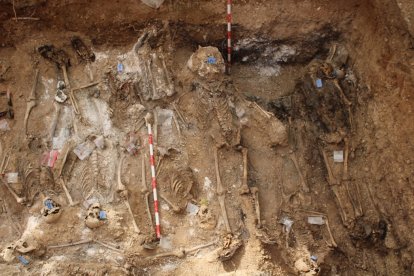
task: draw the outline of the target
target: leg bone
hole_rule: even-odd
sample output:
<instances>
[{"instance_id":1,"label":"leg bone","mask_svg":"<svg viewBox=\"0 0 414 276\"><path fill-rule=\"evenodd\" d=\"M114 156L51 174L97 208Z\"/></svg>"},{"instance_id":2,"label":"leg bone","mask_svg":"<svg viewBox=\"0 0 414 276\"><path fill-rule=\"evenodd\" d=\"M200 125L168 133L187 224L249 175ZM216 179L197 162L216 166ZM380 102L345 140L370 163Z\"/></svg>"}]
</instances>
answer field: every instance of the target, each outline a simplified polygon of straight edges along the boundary
<instances>
[{"instance_id":1,"label":"leg bone","mask_svg":"<svg viewBox=\"0 0 414 276\"><path fill-rule=\"evenodd\" d=\"M260 206L259 201L258 188L256 187L252 187L251 190L252 193L254 198L255 207L255 211L257 223L257 227L260 228L262 227L261 220Z\"/></svg>"},{"instance_id":2,"label":"leg bone","mask_svg":"<svg viewBox=\"0 0 414 276\"><path fill-rule=\"evenodd\" d=\"M123 195L127 190L125 186L122 182L121 177L123 163L126 157L124 154L121 154L121 155L120 159L118 163L117 174L117 192L122 194L121 195L121 196L125 196Z\"/></svg>"},{"instance_id":3,"label":"leg bone","mask_svg":"<svg viewBox=\"0 0 414 276\"><path fill-rule=\"evenodd\" d=\"M327 157L326 153L324 149L321 149L322 154L326 169L327 169L328 175L328 181L330 185L334 185L338 184L338 183L333 174L330 166L329 161Z\"/></svg>"},{"instance_id":4,"label":"leg bone","mask_svg":"<svg viewBox=\"0 0 414 276\"><path fill-rule=\"evenodd\" d=\"M217 182L217 191L218 198L222 213L226 228L227 232L230 233L232 232L231 229L228 219L225 203L225 192L223 188L220 176L218 158L218 148L214 147L215 167Z\"/></svg>"},{"instance_id":5,"label":"leg bone","mask_svg":"<svg viewBox=\"0 0 414 276\"><path fill-rule=\"evenodd\" d=\"M126 198L124 201L125 204L128 210L128 211L132 218L132 222L135 230L139 235L141 232L136 222L135 217L130 206L129 200Z\"/></svg>"},{"instance_id":6,"label":"leg bone","mask_svg":"<svg viewBox=\"0 0 414 276\"><path fill-rule=\"evenodd\" d=\"M240 194L242 195L251 193L248 185L248 169L247 158L248 150L247 148L243 148L242 150L243 158L243 171L242 186L240 190Z\"/></svg>"},{"instance_id":7,"label":"leg bone","mask_svg":"<svg viewBox=\"0 0 414 276\"><path fill-rule=\"evenodd\" d=\"M295 152L292 152L290 155L290 157L293 162L301 180L301 183L303 191L308 192L310 191L308 186L302 173L299 166L296 156Z\"/></svg>"},{"instance_id":8,"label":"leg bone","mask_svg":"<svg viewBox=\"0 0 414 276\"><path fill-rule=\"evenodd\" d=\"M10 186L7 182L7 181L2 180L4 184L15 199L17 203L22 204L24 204L26 202L26 198L24 197L19 197Z\"/></svg>"},{"instance_id":9,"label":"leg bone","mask_svg":"<svg viewBox=\"0 0 414 276\"><path fill-rule=\"evenodd\" d=\"M150 194L147 187L146 182L146 172L145 161L145 157L146 156L142 155L141 170L142 175L141 176L141 186L142 184L141 190L141 194L144 196L146 205L146 210L152 227L153 223L152 216L150 211L149 204L149 196Z\"/></svg>"}]
</instances>

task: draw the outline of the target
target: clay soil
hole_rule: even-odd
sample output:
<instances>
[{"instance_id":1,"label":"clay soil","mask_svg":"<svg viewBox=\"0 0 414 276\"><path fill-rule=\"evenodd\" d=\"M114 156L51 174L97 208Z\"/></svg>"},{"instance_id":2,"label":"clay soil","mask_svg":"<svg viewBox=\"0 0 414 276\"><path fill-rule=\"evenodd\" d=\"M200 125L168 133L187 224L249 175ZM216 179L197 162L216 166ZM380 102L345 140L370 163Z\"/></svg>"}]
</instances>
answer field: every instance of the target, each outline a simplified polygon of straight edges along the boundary
<instances>
[{"instance_id":1,"label":"clay soil","mask_svg":"<svg viewBox=\"0 0 414 276\"><path fill-rule=\"evenodd\" d=\"M234 52L230 75L224 73L226 50L225 1L165 1L158 10L137 1L41 1L0 1L0 92L9 91L15 118L0 117L0 139L0 275L413 275L414 233L413 143L414 39L413 13L409 1L309 1L274 0L270 1L233 1ZM161 239L156 238L147 127L145 122L153 123L161 234ZM38 47L51 45L64 52L60 65L42 55ZM98 202L106 217L93 226L87 225L90 206ZM37 69L39 73L35 88L36 106L31 110L26 131L23 123ZM59 217L52 221L44 214L46 197L60 205ZM56 101L58 81L66 81L66 100L63 104ZM87 143L94 149L81 161L74 149ZM6 92L0 95L0 112L7 109ZM76 36L85 47L77 52L72 42ZM92 86L73 91L76 103L69 97L70 90L92 83ZM70 204L62 184L63 180L74 203ZM47 158L55 153L58 161L52 166ZM220 201L224 197L228 225ZM95 146L96 138L102 139L103 147ZM12 192L26 201L17 202ZM214 61L207 64L207 57L214 57ZM223 191L217 190L221 179ZM145 198L149 198L149 215ZM67 80L62 69L67 67ZM154 117L145 121L147 113Z\"/></svg>"}]
</instances>

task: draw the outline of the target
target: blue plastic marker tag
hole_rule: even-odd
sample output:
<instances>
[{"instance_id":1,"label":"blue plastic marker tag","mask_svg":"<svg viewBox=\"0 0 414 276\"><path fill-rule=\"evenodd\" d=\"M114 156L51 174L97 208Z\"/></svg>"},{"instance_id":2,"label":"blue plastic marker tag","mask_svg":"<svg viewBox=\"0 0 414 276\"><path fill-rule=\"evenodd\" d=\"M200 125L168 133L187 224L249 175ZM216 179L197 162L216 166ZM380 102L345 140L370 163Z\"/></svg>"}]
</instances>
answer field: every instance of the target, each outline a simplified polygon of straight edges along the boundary
<instances>
[{"instance_id":1,"label":"blue plastic marker tag","mask_svg":"<svg viewBox=\"0 0 414 276\"><path fill-rule=\"evenodd\" d=\"M49 210L53 208L54 206L52 200L49 199L45 201L44 204Z\"/></svg>"},{"instance_id":2,"label":"blue plastic marker tag","mask_svg":"<svg viewBox=\"0 0 414 276\"><path fill-rule=\"evenodd\" d=\"M25 258L23 257L25 256L18 256L19 261L24 265L28 265L29 263L29 261Z\"/></svg>"},{"instance_id":3,"label":"blue plastic marker tag","mask_svg":"<svg viewBox=\"0 0 414 276\"><path fill-rule=\"evenodd\" d=\"M124 71L124 67L122 63L120 61L117 65L117 69L118 73L122 73Z\"/></svg>"},{"instance_id":4,"label":"blue plastic marker tag","mask_svg":"<svg viewBox=\"0 0 414 276\"><path fill-rule=\"evenodd\" d=\"M103 220L107 219L107 216L105 211L100 211L99 214L99 219Z\"/></svg>"},{"instance_id":5,"label":"blue plastic marker tag","mask_svg":"<svg viewBox=\"0 0 414 276\"><path fill-rule=\"evenodd\" d=\"M210 56L209 58L208 56L207 63L210 64L216 64L216 58L212 56Z\"/></svg>"},{"instance_id":6,"label":"blue plastic marker tag","mask_svg":"<svg viewBox=\"0 0 414 276\"><path fill-rule=\"evenodd\" d=\"M322 88L323 86L322 79L318 79L320 78L316 79L316 87L318 88Z\"/></svg>"}]
</instances>

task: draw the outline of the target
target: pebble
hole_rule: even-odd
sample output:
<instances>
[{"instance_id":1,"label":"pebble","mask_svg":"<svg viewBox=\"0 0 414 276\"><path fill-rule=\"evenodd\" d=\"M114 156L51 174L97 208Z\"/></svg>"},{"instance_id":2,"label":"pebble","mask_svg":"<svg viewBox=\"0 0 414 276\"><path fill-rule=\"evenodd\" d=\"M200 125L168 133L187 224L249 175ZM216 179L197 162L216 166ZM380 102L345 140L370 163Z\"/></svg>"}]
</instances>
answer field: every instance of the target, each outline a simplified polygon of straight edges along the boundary
<instances>
[{"instance_id":1,"label":"pebble","mask_svg":"<svg viewBox=\"0 0 414 276\"><path fill-rule=\"evenodd\" d=\"M310 267L309 266L303 259L300 259L295 262L295 268L299 271L303 272L307 272L310 271Z\"/></svg>"}]
</instances>

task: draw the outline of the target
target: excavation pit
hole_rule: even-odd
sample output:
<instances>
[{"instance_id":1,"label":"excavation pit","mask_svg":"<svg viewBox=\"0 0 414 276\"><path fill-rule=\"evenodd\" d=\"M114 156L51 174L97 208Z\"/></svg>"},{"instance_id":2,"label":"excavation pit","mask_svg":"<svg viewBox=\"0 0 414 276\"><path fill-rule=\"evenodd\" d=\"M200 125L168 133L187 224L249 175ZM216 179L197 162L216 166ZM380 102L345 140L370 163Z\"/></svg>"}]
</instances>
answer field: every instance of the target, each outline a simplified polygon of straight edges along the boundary
<instances>
[{"instance_id":1,"label":"excavation pit","mask_svg":"<svg viewBox=\"0 0 414 276\"><path fill-rule=\"evenodd\" d=\"M0 91L10 91L14 118L0 117L0 125L7 123L9 129L0 129L1 220L5 222L0 227L1 270L6 274L40 274L155 275L327 275L352 273L356 275L410 275L412 271L412 161L412 101L413 29L409 1L380 0L363 3L356 1L233 1L232 58L230 67L227 58L225 1L165 1L156 9L137 1L67 1L60 3L34 1L0 1ZM40 214L45 197L50 197L60 205L60 219L46 225ZM99 227L84 225L89 206L100 206L105 212L105 221L96 219ZM15 250L15 242L29 237L35 241L39 248L23 254ZM156 208L160 213L161 239L156 238ZM155 208L153 193L154 175L157 181L157 197L159 206ZM18 181L8 181L8 173L18 173ZM155 159L150 158L149 141L154 147ZM30 261L28 265L19 264L19 255ZM149 123L153 134L150 140L148 133Z\"/></svg>"}]
</instances>

